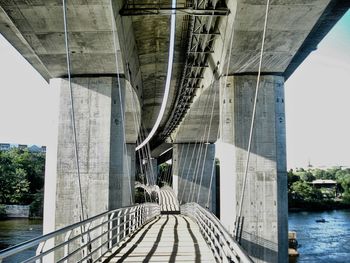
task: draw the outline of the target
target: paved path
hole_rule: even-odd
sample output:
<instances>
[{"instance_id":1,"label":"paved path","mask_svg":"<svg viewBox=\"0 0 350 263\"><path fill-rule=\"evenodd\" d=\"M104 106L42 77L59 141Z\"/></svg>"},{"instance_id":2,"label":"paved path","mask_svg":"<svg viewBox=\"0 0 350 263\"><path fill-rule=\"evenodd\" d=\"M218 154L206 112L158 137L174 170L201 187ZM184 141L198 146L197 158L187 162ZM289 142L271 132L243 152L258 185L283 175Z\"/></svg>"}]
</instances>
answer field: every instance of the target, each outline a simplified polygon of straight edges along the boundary
<instances>
[{"instance_id":1,"label":"paved path","mask_svg":"<svg viewBox=\"0 0 350 263\"><path fill-rule=\"evenodd\" d=\"M160 188L160 201L161 211L164 212L171 212L180 211L180 208L179 203L176 196L175 195L172 188L167 186Z\"/></svg>"},{"instance_id":2,"label":"paved path","mask_svg":"<svg viewBox=\"0 0 350 263\"><path fill-rule=\"evenodd\" d=\"M198 225L188 217L181 215L162 215L147 224L133 235L130 239L123 243L107 256L105 262L163 262L184 262L188 263L193 262L216 262L209 247L200 233Z\"/></svg>"}]
</instances>

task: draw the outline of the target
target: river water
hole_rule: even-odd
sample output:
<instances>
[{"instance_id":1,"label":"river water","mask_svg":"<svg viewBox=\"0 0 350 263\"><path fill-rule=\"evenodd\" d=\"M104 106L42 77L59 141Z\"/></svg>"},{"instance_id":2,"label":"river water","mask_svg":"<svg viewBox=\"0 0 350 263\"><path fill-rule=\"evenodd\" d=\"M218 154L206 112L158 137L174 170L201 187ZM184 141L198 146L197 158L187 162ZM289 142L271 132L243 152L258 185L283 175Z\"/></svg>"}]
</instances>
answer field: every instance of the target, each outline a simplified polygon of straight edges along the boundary
<instances>
[{"instance_id":1,"label":"river water","mask_svg":"<svg viewBox=\"0 0 350 263\"><path fill-rule=\"evenodd\" d=\"M289 230L297 231L297 237L300 247L297 249L300 254L297 263L339 263L350 262L350 210L334 210L336 211L318 212L297 212L289 214ZM4 249L9 246L17 244L41 235L42 233L42 220L15 219L0 221L0 250ZM24 256L24 258L35 254L35 250L28 250ZM318 224L315 220L324 218L327 222ZM5 262L19 262L21 258L4 261Z\"/></svg>"},{"instance_id":2,"label":"river water","mask_svg":"<svg viewBox=\"0 0 350 263\"><path fill-rule=\"evenodd\" d=\"M42 235L42 220L17 219L13 219L9 220L0 220L0 250L1 250L6 248L34 238L38 236ZM24 259L35 255L35 249L29 249L25 251L21 255L16 257L12 257L2 262L6 263L15 263L19 262Z\"/></svg>"},{"instance_id":3,"label":"river water","mask_svg":"<svg viewBox=\"0 0 350 263\"><path fill-rule=\"evenodd\" d=\"M350 262L350 210L333 210L335 211L317 212L298 212L289 214L289 230L293 230L297 232L297 239L300 246L298 249L300 255L297 261L299 263L339 263ZM318 223L314 220L323 219L327 221L323 223Z\"/></svg>"}]
</instances>

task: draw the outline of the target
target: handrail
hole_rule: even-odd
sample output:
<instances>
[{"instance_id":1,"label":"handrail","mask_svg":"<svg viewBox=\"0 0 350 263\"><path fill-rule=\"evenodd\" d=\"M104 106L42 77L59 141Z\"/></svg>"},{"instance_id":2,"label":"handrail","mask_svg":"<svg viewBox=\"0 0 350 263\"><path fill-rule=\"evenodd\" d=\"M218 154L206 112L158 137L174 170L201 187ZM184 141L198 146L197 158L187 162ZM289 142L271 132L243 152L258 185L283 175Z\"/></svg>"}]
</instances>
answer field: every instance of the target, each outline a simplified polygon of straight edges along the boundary
<instances>
[{"instance_id":1,"label":"handrail","mask_svg":"<svg viewBox=\"0 0 350 263\"><path fill-rule=\"evenodd\" d=\"M82 221L65 227L44 235L19 244L0 251L0 263L4 259L12 256L21 254L24 250L38 246L36 255L21 262L66 262L70 261L79 262L95 262L103 257L112 247L117 245L126 238L152 219L160 214L160 209L159 204L151 203L142 204L121 208L105 212Z\"/></svg>"},{"instance_id":2,"label":"handrail","mask_svg":"<svg viewBox=\"0 0 350 263\"><path fill-rule=\"evenodd\" d=\"M187 203L181 206L181 213L190 217L194 219L198 223L201 232L204 237L210 246L212 250L214 255L219 262L251 263L253 262L244 250L240 246L232 237L222 225L219 219L214 215L206 209L196 203Z\"/></svg>"}]
</instances>

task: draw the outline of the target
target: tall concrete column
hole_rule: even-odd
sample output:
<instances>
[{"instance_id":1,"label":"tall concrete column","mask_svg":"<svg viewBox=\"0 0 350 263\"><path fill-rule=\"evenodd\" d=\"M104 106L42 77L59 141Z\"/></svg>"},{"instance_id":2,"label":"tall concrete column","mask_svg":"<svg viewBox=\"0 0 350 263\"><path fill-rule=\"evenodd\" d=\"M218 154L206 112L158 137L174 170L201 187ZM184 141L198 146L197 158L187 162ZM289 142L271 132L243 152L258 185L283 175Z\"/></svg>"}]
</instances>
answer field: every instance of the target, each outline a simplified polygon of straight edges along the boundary
<instances>
[{"instance_id":1,"label":"tall concrete column","mask_svg":"<svg viewBox=\"0 0 350 263\"><path fill-rule=\"evenodd\" d=\"M215 212L215 166L213 170L213 166L215 159L215 144L187 143L185 144L173 144L173 188L178 198L180 203L193 202L197 202L204 207L207 205L208 196L210 192L209 208ZM211 177L212 179L211 189L209 189Z\"/></svg>"},{"instance_id":2,"label":"tall concrete column","mask_svg":"<svg viewBox=\"0 0 350 263\"><path fill-rule=\"evenodd\" d=\"M247 180L244 196L242 215L244 219L242 239L242 245L255 260L255 262L288 262L288 214L287 191L285 127L284 96L284 78L279 76L266 75L261 77L261 80L256 111L256 115ZM220 101L222 108L220 119L221 137L223 144L223 155L220 159L220 201L221 213L220 217L223 223L232 234L234 227L234 223L239 210L247 152L257 76L253 75L243 75L241 76L229 76L221 80Z\"/></svg>"},{"instance_id":3,"label":"tall concrete column","mask_svg":"<svg viewBox=\"0 0 350 263\"><path fill-rule=\"evenodd\" d=\"M81 217L81 197L83 205L84 219L108 210L130 205L134 195L135 153L135 144L131 142L124 146L124 131L120 101L121 101L125 112L125 93L128 82L121 78L121 87L118 87L118 80L113 77L81 77L72 79L73 96L77 141L81 179L82 196L80 197L74 144L69 86L67 79L54 79L50 81L51 88L60 88L60 112L58 120L58 137L53 151L49 151L50 156L48 156L50 172L46 174L47 182L45 189L45 209L52 214L44 213L44 229L45 233L79 221ZM123 97L119 99L119 88Z\"/></svg>"}]
</instances>

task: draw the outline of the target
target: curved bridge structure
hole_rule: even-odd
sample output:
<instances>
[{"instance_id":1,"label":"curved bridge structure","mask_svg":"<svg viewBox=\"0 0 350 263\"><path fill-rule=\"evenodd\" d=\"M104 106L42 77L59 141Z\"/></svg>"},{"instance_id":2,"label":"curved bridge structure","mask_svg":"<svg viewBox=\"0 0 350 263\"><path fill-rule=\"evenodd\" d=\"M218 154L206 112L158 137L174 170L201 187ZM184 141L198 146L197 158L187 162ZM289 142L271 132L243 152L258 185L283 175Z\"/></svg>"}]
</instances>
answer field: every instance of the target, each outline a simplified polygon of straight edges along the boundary
<instances>
[{"instance_id":1,"label":"curved bridge structure","mask_svg":"<svg viewBox=\"0 0 350 263\"><path fill-rule=\"evenodd\" d=\"M171 261L264 262L287 262L288 231L287 189L284 96L284 83L349 8L350 2L341 0L256 0L157 0L36 0L30 1L0 0L0 32L49 83L51 88L60 90L60 112L57 121L57 133L52 134L52 143L48 145L45 183L44 236L1 252L0 259L12 256L29 247L39 245L36 256L23 262L39 260L50 262L109 262L166 260ZM156 189L161 204L135 204L135 188L138 198L140 187L150 193ZM216 160L215 143L218 139L222 142L224 154ZM155 130L150 142L138 149L146 137ZM169 185L159 191L156 185ZM163 239L170 243L164 247Z\"/></svg>"}]
</instances>

